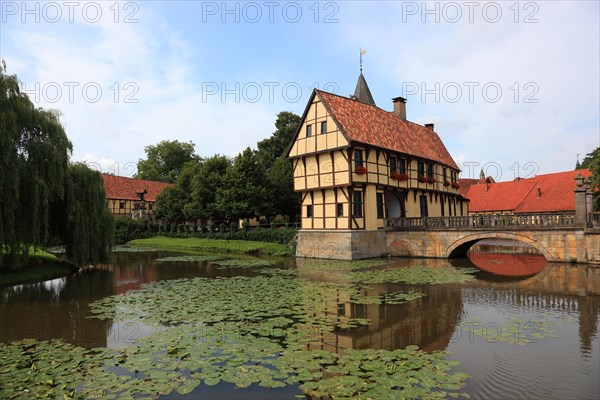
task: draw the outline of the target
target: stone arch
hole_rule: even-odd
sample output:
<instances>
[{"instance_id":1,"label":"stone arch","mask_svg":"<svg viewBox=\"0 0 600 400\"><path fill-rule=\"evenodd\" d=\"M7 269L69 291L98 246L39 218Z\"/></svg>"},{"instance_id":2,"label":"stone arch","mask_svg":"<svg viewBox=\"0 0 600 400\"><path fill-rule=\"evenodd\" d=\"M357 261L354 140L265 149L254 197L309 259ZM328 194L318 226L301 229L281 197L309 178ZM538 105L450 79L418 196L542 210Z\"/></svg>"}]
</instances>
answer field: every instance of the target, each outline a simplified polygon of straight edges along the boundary
<instances>
[{"instance_id":1,"label":"stone arch","mask_svg":"<svg viewBox=\"0 0 600 400\"><path fill-rule=\"evenodd\" d=\"M485 239L507 239L522 242L530 245L533 247L549 261L554 261L549 251L541 244L530 237L513 233L495 232L483 232L480 233L469 235L457 240L448 246L445 252L445 257L450 258L462 257L467 255L467 251L476 243Z\"/></svg>"},{"instance_id":2,"label":"stone arch","mask_svg":"<svg viewBox=\"0 0 600 400\"><path fill-rule=\"evenodd\" d=\"M414 244L407 240L397 239L391 242L388 246L388 253L390 256L405 257L418 257L417 250Z\"/></svg>"}]
</instances>

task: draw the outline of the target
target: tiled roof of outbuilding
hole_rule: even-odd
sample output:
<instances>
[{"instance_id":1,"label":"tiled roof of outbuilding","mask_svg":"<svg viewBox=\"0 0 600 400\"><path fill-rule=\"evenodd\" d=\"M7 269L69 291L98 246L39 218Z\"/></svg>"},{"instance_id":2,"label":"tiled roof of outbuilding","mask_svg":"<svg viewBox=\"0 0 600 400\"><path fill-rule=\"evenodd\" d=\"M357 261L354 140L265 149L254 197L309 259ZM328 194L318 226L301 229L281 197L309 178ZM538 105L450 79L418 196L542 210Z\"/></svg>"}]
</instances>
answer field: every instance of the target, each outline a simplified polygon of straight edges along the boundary
<instances>
[{"instance_id":1,"label":"tiled roof of outbuilding","mask_svg":"<svg viewBox=\"0 0 600 400\"><path fill-rule=\"evenodd\" d=\"M587 169L539 175L531 178L522 179L518 178L512 181L492 183L480 183L470 186L465 196L470 200L468 212L512 211L516 213L531 213L575 211L575 198L574 191L576 187L575 177L580 173L584 177L591 176L591 172Z\"/></svg>"},{"instance_id":2,"label":"tiled roof of outbuilding","mask_svg":"<svg viewBox=\"0 0 600 400\"><path fill-rule=\"evenodd\" d=\"M585 178L592 175L588 169L581 170L569 171L564 172L540 175L524 180L525 182L530 181L536 183L536 188L528 194L528 195L515 211L517 213L533 213L546 212L575 211L575 196L574 191L576 187L575 177L580 173ZM538 186L540 189L538 197Z\"/></svg>"},{"instance_id":3,"label":"tiled roof of outbuilding","mask_svg":"<svg viewBox=\"0 0 600 400\"><path fill-rule=\"evenodd\" d=\"M147 192L144 196L145 201L155 202L157 195L161 193L164 189L173 185L174 184L146 180L142 180L126 177L122 177L109 174L102 174L104 185L105 194L107 199L140 200L136 193L146 190Z\"/></svg>"}]
</instances>

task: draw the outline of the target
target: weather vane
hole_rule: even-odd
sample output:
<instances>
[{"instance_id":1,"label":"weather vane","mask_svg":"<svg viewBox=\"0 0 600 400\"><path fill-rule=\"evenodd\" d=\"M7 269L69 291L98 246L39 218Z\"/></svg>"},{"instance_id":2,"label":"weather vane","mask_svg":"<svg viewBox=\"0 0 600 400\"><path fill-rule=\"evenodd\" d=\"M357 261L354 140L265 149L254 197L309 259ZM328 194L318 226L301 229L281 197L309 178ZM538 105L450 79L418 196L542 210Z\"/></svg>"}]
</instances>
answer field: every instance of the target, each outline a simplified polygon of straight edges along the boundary
<instances>
[{"instance_id":1,"label":"weather vane","mask_svg":"<svg viewBox=\"0 0 600 400\"><path fill-rule=\"evenodd\" d=\"M365 53L366 55L366 50L360 49L360 71L362 74L362 57Z\"/></svg>"}]
</instances>

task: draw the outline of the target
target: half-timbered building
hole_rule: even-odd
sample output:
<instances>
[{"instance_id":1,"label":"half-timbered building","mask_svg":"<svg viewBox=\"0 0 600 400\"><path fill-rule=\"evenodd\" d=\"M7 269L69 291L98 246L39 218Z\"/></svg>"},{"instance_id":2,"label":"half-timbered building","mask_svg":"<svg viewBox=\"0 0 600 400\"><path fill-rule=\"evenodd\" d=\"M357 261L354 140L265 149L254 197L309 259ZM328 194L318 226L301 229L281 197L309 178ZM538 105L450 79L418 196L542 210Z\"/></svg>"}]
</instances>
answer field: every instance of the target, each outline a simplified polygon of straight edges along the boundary
<instances>
[{"instance_id":1,"label":"half-timbered building","mask_svg":"<svg viewBox=\"0 0 600 400\"><path fill-rule=\"evenodd\" d=\"M153 214L157 196L167 187L173 186L173 184L147 180L143 180L106 174L102 174L104 188L110 212L115 216L132 218L136 219Z\"/></svg>"},{"instance_id":2,"label":"half-timbered building","mask_svg":"<svg viewBox=\"0 0 600 400\"><path fill-rule=\"evenodd\" d=\"M353 259L379 256L385 254L385 235L383 231L388 218L432 216L455 216L467 214L467 200L460 194L458 181L459 169L435 131L433 124L420 125L406 120L406 99L399 97L393 99L393 111L386 111L376 106L365 79L361 72L353 97L345 97L314 89L307 105L288 153L293 166L294 188L301 196L302 227L298 239L297 255L309 257Z\"/></svg>"}]
</instances>

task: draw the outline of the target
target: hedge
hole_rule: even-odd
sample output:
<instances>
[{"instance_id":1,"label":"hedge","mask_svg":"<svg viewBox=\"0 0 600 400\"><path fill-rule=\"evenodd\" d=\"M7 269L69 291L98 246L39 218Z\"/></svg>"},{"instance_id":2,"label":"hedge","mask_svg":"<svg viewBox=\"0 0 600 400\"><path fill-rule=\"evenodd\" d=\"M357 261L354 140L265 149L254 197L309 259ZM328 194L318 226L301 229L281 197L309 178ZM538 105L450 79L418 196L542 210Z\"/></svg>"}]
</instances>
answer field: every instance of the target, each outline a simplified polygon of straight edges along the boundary
<instances>
[{"instance_id":1,"label":"hedge","mask_svg":"<svg viewBox=\"0 0 600 400\"><path fill-rule=\"evenodd\" d=\"M125 218L117 218L115 232L115 244L123 244L135 239L143 239L153 237L158 235L167 237L180 238L199 238L229 240L235 240L258 241L285 244L293 244L297 233L297 229L287 228L270 228L238 229L236 225L224 225L218 226L219 230L215 230L215 224L209 229L200 226L196 232L192 225L176 224L157 224L147 219L142 219L136 220Z\"/></svg>"}]
</instances>

